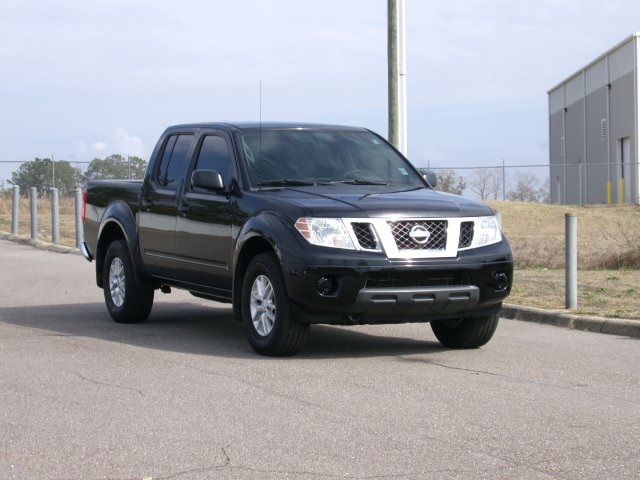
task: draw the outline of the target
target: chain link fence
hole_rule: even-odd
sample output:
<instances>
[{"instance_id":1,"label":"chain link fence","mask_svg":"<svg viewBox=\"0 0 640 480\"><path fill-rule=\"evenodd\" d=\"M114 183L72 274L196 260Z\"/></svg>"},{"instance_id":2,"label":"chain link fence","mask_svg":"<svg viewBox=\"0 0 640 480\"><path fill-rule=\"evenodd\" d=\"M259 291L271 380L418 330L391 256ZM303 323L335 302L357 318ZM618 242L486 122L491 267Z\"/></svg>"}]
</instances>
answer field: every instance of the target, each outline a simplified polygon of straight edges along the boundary
<instances>
[{"instance_id":1,"label":"chain link fence","mask_svg":"<svg viewBox=\"0 0 640 480\"><path fill-rule=\"evenodd\" d=\"M638 163L581 162L553 163L539 163L519 164L502 161L480 165L445 165L429 162L418 169L422 171L431 170L437 174L438 182L437 189L483 201L518 201L576 205L621 203L636 204L640 197L638 175ZM119 155L112 155L106 158L89 161L53 161L49 158L25 161L0 160L0 199L6 199L14 182L20 185L23 195L31 186L36 187L40 196L47 196L50 188L58 188L62 196L68 195L77 188L83 188L89 179L143 179L147 161L138 157Z\"/></svg>"},{"instance_id":2,"label":"chain link fence","mask_svg":"<svg viewBox=\"0 0 640 480\"><path fill-rule=\"evenodd\" d=\"M429 165L421 171L431 170L438 175L437 189L484 201L515 201L548 203L570 205L613 204L638 204L640 200L639 164L631 162L617 163L602 162L542 163L511 165L505 162L492 165L466 166L454 166Z\"/></svg>"},{"instance_id":3,"label":"chain link fence","mask_svg":"<svg viewBox=\"0 0 640 480\"><path fill-rule=\"evenodd\" d=\"M48 158L38 158L34 160L26 161L0 160L0 190L3 199L14 184L19 185L25 195L29 188L35 187L40 195L44 197L51 188L58 188L62 194L68 194L77 188L83 188L90 179L125 179L138 180L143 178L146 167L146 161L139 157L119 155L112 155L103 159L98 158L91 161L77 161L55 160Z\"/></svg>"}]
</instances>

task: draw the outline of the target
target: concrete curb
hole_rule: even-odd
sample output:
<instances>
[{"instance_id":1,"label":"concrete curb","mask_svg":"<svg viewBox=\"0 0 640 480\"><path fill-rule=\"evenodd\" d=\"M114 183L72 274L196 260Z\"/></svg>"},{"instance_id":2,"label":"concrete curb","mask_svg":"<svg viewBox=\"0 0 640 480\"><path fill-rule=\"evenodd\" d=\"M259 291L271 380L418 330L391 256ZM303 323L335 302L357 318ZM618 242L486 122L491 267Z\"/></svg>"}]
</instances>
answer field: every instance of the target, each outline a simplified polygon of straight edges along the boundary
<instances>
[{"instance_id":1,"label":"concrete curb","mask_svg":"<svg viewBox=\"0 0 640 480\"><path fill-rule=\"evenodd\" d=\"M65 246L50 243L39 240L33 240L29 237L20 236L0 231L0 239L12 241L17 243L34 247L38 249L60 253L67 253L81 255L80 251L76 248Z\"/></svg>"},{"instance_id":2,"label":"concrete curb","mask_svg":"<svg viewBox=\"0 0 640 480\"><path fill-rule=\"evenodd\" d=\"M508 319L518 320L539 323L573 329L616 335L640 338L640 320L621 319L591 316L578 315L541 309L540 308L519 306L507 304L503 304L501 316Z\"/></svg>"}]
</instances>

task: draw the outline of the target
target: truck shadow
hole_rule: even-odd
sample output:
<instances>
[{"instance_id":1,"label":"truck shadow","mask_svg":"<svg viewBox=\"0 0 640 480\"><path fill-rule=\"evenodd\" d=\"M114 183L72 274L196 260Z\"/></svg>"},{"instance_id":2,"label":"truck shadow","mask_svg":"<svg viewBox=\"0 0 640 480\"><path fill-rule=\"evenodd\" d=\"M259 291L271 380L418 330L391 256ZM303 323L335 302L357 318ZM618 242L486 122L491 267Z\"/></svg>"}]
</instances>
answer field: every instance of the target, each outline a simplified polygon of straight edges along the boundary
<instances>
[{"instance_id":1,"label":"truck shadow","mask_svg":"<svg viewBox=\"0 0 640 480\"><path fill-rule=\"evenodd\" d=\"M103 303L97 303L15 307L0 307L0 322L42 330L48 336L85 337L161 350L203 355L244 358L257 356L250 347L245 338L242 325L233 318L230 308L214 308L188 303L164 303L156 305L146 323L129 325L113 323ZM437 342L404 337L377 335L346 327L314 325L310 330L307 341L295 358L339 358L393 356L442 351L443 347ZM420 325L426 329L428 325Z\"/></svg>"}]
</instances>

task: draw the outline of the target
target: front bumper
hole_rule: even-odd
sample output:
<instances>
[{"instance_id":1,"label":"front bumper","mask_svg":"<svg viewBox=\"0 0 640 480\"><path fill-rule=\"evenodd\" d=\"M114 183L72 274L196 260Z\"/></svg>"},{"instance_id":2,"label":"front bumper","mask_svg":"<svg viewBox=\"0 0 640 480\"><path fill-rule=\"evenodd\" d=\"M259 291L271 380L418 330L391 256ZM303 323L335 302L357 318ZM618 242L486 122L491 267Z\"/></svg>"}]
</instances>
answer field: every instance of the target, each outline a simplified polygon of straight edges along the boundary
<instances>
[{"instance_id":1,"label":"front bumper","mask_svg":"<svg viewBox=\"0 0 640 480\"><path fill-rule=\"evenodd\" d=\"M346 253L340 262L334 256L331 261L312 265L283 265L288 292L300 320L312 323L335 323L339 324L421 322L445 319L484 316L495 312L510 293L513 275L513 264L509 247L506 241L501 244L463 253L455 259L425 259L417 261L392 261L379 256L365 261L356 255ZM319 293L318 283L321 278L330 279L334 289L328 294Z\"/></svg>"},{"instance_id":2,"label":"front bumper","mask_svg":"<svg viewBox=\"0 0 640 480\"><path fill-rule=\"evenodd\" d=\"M480 291L478 287L471 285L467 286L414 287L408 288L365 288L359 291L352 309L353 312L363 316L397 315L409 316L426 315L433 312L446 313L455 313L467 309L471 309L479 303Z\"/></svg>"}]
</instances>

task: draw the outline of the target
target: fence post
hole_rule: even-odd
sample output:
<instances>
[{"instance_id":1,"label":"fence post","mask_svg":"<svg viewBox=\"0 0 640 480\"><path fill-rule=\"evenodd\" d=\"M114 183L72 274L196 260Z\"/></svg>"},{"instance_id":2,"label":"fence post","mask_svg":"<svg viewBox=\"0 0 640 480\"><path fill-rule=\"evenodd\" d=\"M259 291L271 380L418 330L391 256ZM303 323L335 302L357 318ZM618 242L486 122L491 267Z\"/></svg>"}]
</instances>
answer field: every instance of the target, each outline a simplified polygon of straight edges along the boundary
<instances>
[{"instance_id":1,"label":"fence post","mask_svg":"<svg viewBox=\"0 0 640 480\"><path fill-rule=\"evenodd\" d=\"M51 188L51 210L52 220L51 218L52 226L52 243L56 244L59 243L59 194L59 190L56 188Z\"/></svg>"},{"instance_id":2,"label":"fence post","mask_svg":"<svg viewBox=\"0 0 640 480\"><path fill-rule=\"evenodd\" d=\"M83 239L83 231L82 218L81 214L83 201L82 200L82 189L75 189L75 223L76 243L76 247L80 249Z\"/></svg>"},{"instance_id":3,"label":"fence post","mask_svg":"<svg viewBox=\"0 0 640 480\"><path fill-rule=\"evenodd\" d=\"M12 189L13 193L12 216L12 227L11 232L14 236L19 234L19 215L20 201L19 186L15 184Z\"/></svg>"},{"instance_id":4,"label":"fence post","mask_svg":"<svg viewBox=\"0 0 640 480\"><path fill-rule=\"evenodd\" d=\"M502 159L502 200L506 202L506 178L505 165L505 161L506 160Z\"/></svg>"},{"instance_id":5,"label":"fence post","mask_svg":"<svg viewBox=\"0 0 640 480\"><path fill-rule=\"evenodd\" d=\"M38 224L37 191L36 187L30 187L30 215L31 235L31 239L37 240L38 236Z\"/></svg>"},{"instance_id":6,"label":"fence post","mask_svg":"<svg viewBox=\"0 0 640 480\"><path fill-rule=\"evenodd\" d=\"M577 278L578 274L577 269L577 219L575 214L567 213L565 216L565 304L566 309L576 309L578 305L577 296Z\"/></svg>"}]
</instances>

